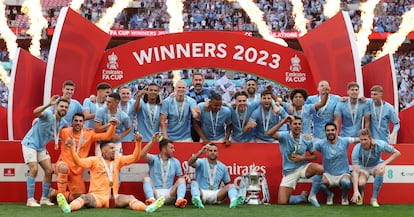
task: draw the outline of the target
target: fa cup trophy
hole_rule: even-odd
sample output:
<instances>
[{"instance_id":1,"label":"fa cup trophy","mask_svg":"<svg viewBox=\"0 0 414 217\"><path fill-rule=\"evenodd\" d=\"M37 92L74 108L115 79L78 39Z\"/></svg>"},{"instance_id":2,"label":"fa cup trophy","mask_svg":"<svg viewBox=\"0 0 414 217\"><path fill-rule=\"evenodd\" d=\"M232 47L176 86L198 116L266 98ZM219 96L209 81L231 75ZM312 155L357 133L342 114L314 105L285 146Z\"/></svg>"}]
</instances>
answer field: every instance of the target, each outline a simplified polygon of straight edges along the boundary
<instances>
[{"instance_id":1,"label":"fa cup trophy","mask_svg":"<svg viewBox=\"0 0 414 217\"><path fill-rule=\"evenodd\" d=\"M270 196L269 194L267 182L264 174L256 172L255 165L252 165L249 173L246 173L241 176L236 178L234 182L235 182L235 185L239 187L239 194L243 195L245 199L245 203L252 205L266 204L270 202ZM260 192L264 193L263 194L263 198L261 200L259 196ZM238 186L237 182L239 181L241 182Z\"/></svg>"},{"instance_id":2,"label":"fa cup trophy","mask_svg":"<svg viewBox=\"0 0 414 217\"><path fill-rule=\"evenodd\" d=\"M256 168L253 168L248 175L248 185L246 190L249 195L248 195L246 199L248 204L256 205L261 204L261 203L260 199L258 195L261 191L261 189L259 183L259 178L260 176L255 169Z\"/></svg>"}]
</instances>

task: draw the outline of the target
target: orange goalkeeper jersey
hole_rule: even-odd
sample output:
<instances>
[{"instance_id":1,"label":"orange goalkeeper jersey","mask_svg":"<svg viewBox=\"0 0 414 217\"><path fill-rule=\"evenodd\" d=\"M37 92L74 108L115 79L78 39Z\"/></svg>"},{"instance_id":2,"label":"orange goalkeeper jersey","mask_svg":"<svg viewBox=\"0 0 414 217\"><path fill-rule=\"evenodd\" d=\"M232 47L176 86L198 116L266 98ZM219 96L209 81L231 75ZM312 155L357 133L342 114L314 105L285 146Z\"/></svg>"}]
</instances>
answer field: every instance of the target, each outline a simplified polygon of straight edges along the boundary
<instances>
[{"instance_id":1,"label":"orange goalkeeper jersey","mask_svg":"<svg viewBox=\"0 0 414 217\"><path fill-rule=\"evenodd\" d=\"M85 158L88 156L91 146L97 141L108 139L111 139L114 134L115 130L115 126L111 125L106 133L96 133L90 129L83 129L81 133L77 134L73 134L72 127L68 128L64 128L60 131L61 145L61 152L58 161L64 161L68 166L71 172L78 175L82 174L84 169L76 165L73 160L71 155L70 150L65 144L66 140L71 137L74 139L74 143L75 149L77 153L80 158ZM82 133L82 138L81 136Z\"/></svg>"},{"instance_id":2,"label":"orange goalkeeper jersey","mask_svg":"<svg viewBox=\"0 0 414 217\"><path fill-rule=\"evenodd\" d=\"M92 193L101 195L110 196L110 180L103 163L104 161L109 169L111 161L107 160L102 161L103 157L101 156L94 156L86 158L81 158L76 154L74 146L71 147L71 153L74 159L75 163L81 167L90 169L90 182L89 193ZM119 171L123 166L131 164L139 160L141 149L141 142L136 142L136 145L134 151L131 155L121 156L116 156L113 162L113 175L112 180L113 186L113 190L114 196L118 194L119 183L118 182Z\"/></svg>"}]
</instances>

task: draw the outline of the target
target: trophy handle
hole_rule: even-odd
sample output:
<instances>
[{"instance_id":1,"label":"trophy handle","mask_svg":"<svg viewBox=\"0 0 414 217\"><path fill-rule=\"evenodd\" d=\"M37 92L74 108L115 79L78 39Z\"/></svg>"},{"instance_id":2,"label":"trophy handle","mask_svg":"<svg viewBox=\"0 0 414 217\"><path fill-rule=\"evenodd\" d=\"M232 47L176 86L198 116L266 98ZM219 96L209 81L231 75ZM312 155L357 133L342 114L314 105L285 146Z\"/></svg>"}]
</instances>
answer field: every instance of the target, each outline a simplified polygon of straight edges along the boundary
<instances>
[{"instance_id":1,"label":"trophy handle","mask_svg":"<svg viewBox=\"0 0 414 217\"><path fill-rule=\"evenodd\" d=\"M241 176L237 176L234 180L233 183L237 190L239 190L241 181Z\"/></svg>"},{"instance_id":2,"label":"trophy handle","mask_svg":"<svg viewBox=\"0 0 414 217\"><path fill-rule=\"evenodd\" d=\"M238 195L242 196L244 199L245 201L247 192L248 179L247 175L243 174L242 176L239 176L234 179L234 185L238 191Z\"/></svg>"},{"instance_id":3,"label":"trophy handle","mask_svg":"<svg viewBox=\"0 0 414 217\"><path fill-rule=\"evenodd\" d=\"M270 202L270 197L268 185L266 178L264 173L262 174L261 175L261 179L262 193L263 196L262 201L263 204L269 204Z\"/></svg>"}]
</instances>

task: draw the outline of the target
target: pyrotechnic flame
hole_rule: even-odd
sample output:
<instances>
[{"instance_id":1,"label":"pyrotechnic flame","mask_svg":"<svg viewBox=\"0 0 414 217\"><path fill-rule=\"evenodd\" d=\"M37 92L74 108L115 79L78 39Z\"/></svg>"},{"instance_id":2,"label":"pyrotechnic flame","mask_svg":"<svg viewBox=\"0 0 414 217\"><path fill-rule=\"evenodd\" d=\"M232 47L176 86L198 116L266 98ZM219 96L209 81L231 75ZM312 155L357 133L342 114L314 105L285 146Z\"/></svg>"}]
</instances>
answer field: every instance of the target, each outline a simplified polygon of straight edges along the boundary
<instances>
[{"instance_id":1,"label":"pyrotechnic flame","mask_svg":"<svg viewBox=\"0 0 414 217\"><path fill-rule=\"evenodd\" d=\"M9 59L11 59L12 60L15 56L16 51L18 46L16 42L17 37L16 36L9 27L7 23L7 18L5 15L5 8L6 6L4 2L6 1L4 0L0 0L0 34L6 43L7 49L9 53Z\"/></svg>"},{"instance_id":2,"label":"pyrotechnic flame","mask_svg":"<svg viewBox=\"0 0 414 217\"><path fill-rule=\"evenodd\" d=\"M356 33L356 40L358 48L360 60L365 54L366 50L369 43L369 36L372 32L374 18L375 16L374 11L376 6L379 2L381 0L367 0L369 1L360 4L361 17L362 23L361 27L358 33Z\"/></svg>"},{"instance_id":3,"label":"pyrotechnic flame","mask_svg":"<svg viewBox=\"0 0 414 217\"><path fill-rule=\"evenodd\" d=\"M377 53L376 58L379 58L387 54L394 54L405 40L408 34L412 31L414 31L414 7L408 11L403 14L401 23L398 31L388 36L386 41L382 48L382 51Z\"/></svg>"},{"instance_id":4,"label":"pyrotechnic flame","mask_svg":"<svg viewBox=\"0 0 414 217\"><path fill-rule=\"evenodd\" d=\"M181 0L167 0L166 3L167 7L167 11L170 16L169 25L169 33L174 33L183 32L183 28L184 24L182 16L183 16L182 13L184 5L183 4Z\"/></svg>"},{"instance_id":5,"label":"pyrotechnic flame","mask_svg":"<svg viewBox=\"0 0 414 217\"><path fill-rule=\"evenodd\" d=\"M182 13L184 6L181 0L167 0L166 2L167 8L167 12L170 16L169 25L169 33L176 33L183 32L183 25L184 27L183 17ZM180 70L174 70L172 71L173 75L173 85L175 88L177 81L181 80L181 77Z\"/></svg>"},{"instance_id":6,"label":"pyrotechnic flame","mask_svg":"<svg viewBox=\"0 0 414 217\"><path fill-rule=\"evenodd\" d=\"M40 57L41 50L40 41L42 37L42 31L43 29L48 27L48 23L46 19L44 17L42 13L42 7L40 1L41 0L25 0L22 5L21 11L28 16L30 26L26 33L32 37L31 42L31 44L29 48L29 51L33 56Z\"/></svg>"},{"instance_id":7,"label":"pyrotechnic flame","mask_svg":"<svg viewBox=\"0 0 414 217\"><path fill-rule=\"evenodd\" d=\"M8 88L9 86L10 80L10 76L9 78L7 71L2 67L4 66L0 65L0 79L3 80L3 81Z\"/></svg>"},{"instance_id":8,"label":"pyrotechnic flame","mask_svg":"<svg viewBox=\"0 0 414 217\"><path fill-rule=\"evenodd\" d=\"M173 75L173 86L175 87L177 82L182 79L181 78L180 70L174 70L172 71Z\"/></svg>"},{"instance_id":9,"label":"pyrotechnic flame","mask_svg":"<svg viewBox=\"0 0 414 217\"><path fill-rule=\"evenodd\" d=\"M250 18L252 22L256 24L259 32L260 34L265 40L287 47L288 45L283 39L279 38L274 38L268 26L263 19L264 15L263 11L261 11L253 1L249 0L237 0L237 1ZM233 0L229 0L230 3Z\"/></svg>"},{"instance_id":10,"label":"pyrotechnic flame","mask_svg":"<svg viewBox=\"0 0 414 217\"><path fill-rule=\"evenodd\" d=\"M127 7L129 3L133 1L134 0L117 0L116 2L115 0L112 6L112 7L106 9L106 11L102 18L98 21L96 25L102 30L108 33L114 22L115 17L125 8Z\"/></svg>"},{"instance_id":11,"label":"pyrotechnic flame","mask_svg":"<svg viewBox=\"0 0 414 217\"><path fill-rule=\"evenodd\" d=\"M323 11L326 18L330 18L336 15L340 10L340 0L327 0L323 7Z\"/></svg>"},{"instance_id":12,"label":"pyrotechnic flame","mask_svg":"<svg viewBox=\"0 0 414 217\"><path fill-rule=\"evenodd\" d=\"M301 0L291 0L293 7L292 14L295 18L295 27L299 32L300 36L301 36L307 33L306 23L307 24L309 22L305 17L303 12L304 10L303 4Z\"/></svg>"},{"instance_id":13,"label":"pyrotechnic flame","mask_svg":"<svg viewBox=\"0 0 414 217\"><path fill-rule=\"evenodd\" d=\"M84 2L84 0L72 0L70 4L70 8L78 12L80 11L81 7Z\"/></svg>"}]
</instances>

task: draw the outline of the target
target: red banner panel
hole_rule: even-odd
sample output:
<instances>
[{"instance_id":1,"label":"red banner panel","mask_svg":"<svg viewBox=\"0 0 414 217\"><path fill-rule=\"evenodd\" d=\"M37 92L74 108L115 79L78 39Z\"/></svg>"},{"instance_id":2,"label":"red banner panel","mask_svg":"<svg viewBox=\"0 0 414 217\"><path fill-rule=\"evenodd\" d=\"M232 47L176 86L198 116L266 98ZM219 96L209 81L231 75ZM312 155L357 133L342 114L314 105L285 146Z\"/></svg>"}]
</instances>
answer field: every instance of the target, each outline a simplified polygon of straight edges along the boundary
<instances>
[{"instance_id":1,"label":"red banner panel","mask_svg":"<svg viewBox=\"0 0 414 217\"><path fill-rule=\"evenodd\" d=\"M381 85L383 88L383 99L392 105L396 108L398 108L398 91L394 67L394 63L392 55L388 54L366 65L362 68L363 74L362 72L364 83L365 88L364 93L366 97L370 97L370 88L375 85Z\"/></svg>"},{"instance_id":2,"label":"red banner panel","mask_svg":"<svg viewBox=\"0 0 414 217\"><path fill-rule=\"evenodd\" d=\"M0 140L8 140L8 136L7 115L7 109L2 106L0 106L0 122L4 124L3 125L0 129Z\"/></svg>"},{"instance_id":3,"label":"red banner panel","mask_svg":"<svg viewBox=\"0 0 414 217\"><path fill-rule=\"evenodd\" d=\"M300 38L299 39L300 44L308 60L315 81L327 80L330 84L333 93L344 96L347 96L347 83L353 81L357 81L360 85L361 92L363 89L360 62L351 22L349 16L346 12L341 12L320 25ZM316 83L312 88L316 90Z\"/></svg>"},{"instance_id":4,"label":"red banner panel","mask_svg":"<svg viewBox=\"0 0 414 217\"><path fill-rule=\"evenodd\" d=\"M8 105L8 118L9 140L21 140L30 128L31 128L32 122L35 117L33 110L37 107L43 104L43 98L42 94L44 87L46 66L45 62L32 55L24 49L19 48L17 55L12 68L10 91Z\"/></svg>"},{"instance_id":5,"label":"red banner panel","mask_svg":"<svg viewBox=\"0 0 414 217\"><path fill-rule=\"evenodd\" d=\"M269 185L269 190L272 203L276 203L279 185L282 177L282 161L278 144L270 143L235 143L228 147L223 144L218 144L219 151L219 155L218 159L227 166L232 182L238 177L245 173L249 173L254 166L258 173L265 173L266 178ZM381 203L414 203L414 198L410 196L414 189L414 161L410 154L414 151L414 144L394 145L403 154L398 158L386 167L386 173L383 186L378 198ZM0 175L0 189L9 189L14 194L0 194L0 202L22 202L26 200L26 177L27 167L23 162L23 157L21 153L21 146L20 141L12 142L8 141L0 142L0 153L10 153L2 158L0 164L0 171L3 171L3 176ZM120 190L121 193L135 195L139 200L144 200L144 194L142 188L142 178L148 174L148 168L145 162L141 160L130 166L123 168L122 173L122 184ZM180 160L183 171L193 177L193 172L188 169L188 159L202 148L202 143L180 143L176 142L174 157ZM310 191L310 180L301 180L298 185L294 193L299 193L303 190ZM50 152L51 158L53 163L57 161L59 150L53 150L54 143L49 143L47 147ZM39 170L36 186L36 198L40 198L41 181L43 177L42 170ZM131 154L134 147L134 143L123 143L124 154ZM372 192L372 183L370 180L365 192L365 202L369 202L369 199ZM340 194L339 189L333 189L336 196L334 201L338 203L340 199ZM158 146L155 144L149 153L155 154L159 153ZM88 183L89 177L86 171L83 176ZM56 188L56 179L55 175L52 185ZM353 146L351 145L348 150L349 156ZM189 190L186 197L190 196Z\"/></svg>"},{"instance_id":6,"label":"red banner panel","mask_svg":"<svg viewBox=\"0 0 414 217\"><path fill-rule=\"evenodd\" d=\"M103 53L110 39L109 35L101 30L99 28L76 12L69 8L63 8L60 13L50 48L46 74L44 100L49 100L50 96L56 94L61 94L62 84L65 80L72 80L78 88L75 89L74 98L83 103L84 98L89 96L93 79L94 79L96 70Z\"/></svg>"},{"instance_id":7,"label":"red banner panel","mask_svg":"<svg viewBox=\"0 0 414 217\"><path fill-rule=\"evenodd\" d=\"M413 143L414 139L414 127L412 128L411 124L413 124L414 116L414 106L399 112L400 124L401 127L398 133L397 143Z\"/></svg>"},{"instance_id":8,"label":"red banner panel","mask_svg":"<svg viewBox=\"0 0 414 217\"><path fill-rule=\"evenodd\" d=\"M301 87L309 88L314 86L314 82L304 55L298 51L256 38L222 31L195 31L189 32L162 35L157 37L150 37L125 44L106 51L102 58L93 86L101 82L107 82L115 86L123 84L141 77L156 73L179 69L192 68L215 68L228 69L258 75L292 88Z\"/></svg>"}]
</instances>

